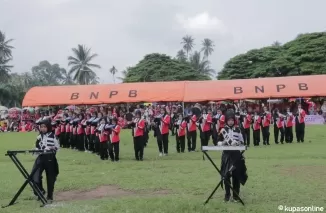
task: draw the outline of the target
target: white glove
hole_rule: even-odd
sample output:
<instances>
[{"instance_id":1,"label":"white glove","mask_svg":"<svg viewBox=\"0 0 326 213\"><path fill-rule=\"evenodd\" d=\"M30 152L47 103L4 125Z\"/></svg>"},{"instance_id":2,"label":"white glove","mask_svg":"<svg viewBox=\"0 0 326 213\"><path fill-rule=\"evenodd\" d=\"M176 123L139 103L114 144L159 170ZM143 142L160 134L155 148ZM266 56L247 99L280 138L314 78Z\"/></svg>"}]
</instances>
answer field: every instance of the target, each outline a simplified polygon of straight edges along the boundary
<instances>
[{"instance_id":1,"label":"white glove","mask_svg":"<svg viewBox=\"0 0 326 213\"><path fill-rule=\"evenodd\" d=\"M222 144L224 146L228 146L229 145L227 141L223 141Z\"/></svg>"},{"instance_id":2,"label":"white glove","mask_svg":"<svg viewBox=\"0 0 326 213\"><path fill-rule=\"evenodd\" d=\"M238 144L238 142L234 141L232 141L231 145L233 146L237 146Z\"/></svg>"}]
</instances>

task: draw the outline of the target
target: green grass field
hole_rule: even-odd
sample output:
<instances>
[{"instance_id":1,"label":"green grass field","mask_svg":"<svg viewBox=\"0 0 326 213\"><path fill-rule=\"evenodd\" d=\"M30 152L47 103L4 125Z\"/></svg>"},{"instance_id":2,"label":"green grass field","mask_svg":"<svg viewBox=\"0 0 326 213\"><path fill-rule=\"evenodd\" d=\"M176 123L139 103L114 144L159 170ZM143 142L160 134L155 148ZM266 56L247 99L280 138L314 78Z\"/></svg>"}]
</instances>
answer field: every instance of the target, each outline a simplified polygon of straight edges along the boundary
<instances>
[{"instance_id":1,"label":"green grass field","mask_svg":"<svg viewBox=\"0 0 326 213\"><path fill-rule=\"evenodd\" d=\"M149 147L145 148L144 162L133 161L133 147L130 130L123 132L121 137L121 162L115 164L108 161L101 161L98 156L86 153L63 149L57 154L60 169L60 173L55 188L54 200L66 199L66 201L56 201L52 206L45 208L39 208L40 202L32 199L33 195L29 185L19 199L16 205L0 210L0 212L23 212L80 213L85 212L104 213L108 212L123 213L154 213L162 212L166 213L223 212L255 212L260 213L279 212L278 205L295 206L326 206L326 155L325 126L307 126L306 131L306 143L275 145L271 137L271 146L252 147L245 153L249 177L247 184L241 187L241 196L246 204L245 208L237 203L223 203L224 192L220 188L213 199L204 207L203 203L216 185L218 178L215 170L208 160L203 161L201 152L176 154L174 137L170 137L169 157L158 158L157 144L151 133ZM8 203L24 181L22 176L9 158L4 155L7 150L31 149L34 145L36 133L0 133L0 172L0 204L4 205ZM20 159L29 171L35 159L32 155L18 155ZM107 196L96 199L91 197L103 195L103 186L111 186L112 192L105 192ZM220 152L212 152L211 156L220 164ZM102 185L102 190L93 191Z\"/></svg>"}]
</instances>

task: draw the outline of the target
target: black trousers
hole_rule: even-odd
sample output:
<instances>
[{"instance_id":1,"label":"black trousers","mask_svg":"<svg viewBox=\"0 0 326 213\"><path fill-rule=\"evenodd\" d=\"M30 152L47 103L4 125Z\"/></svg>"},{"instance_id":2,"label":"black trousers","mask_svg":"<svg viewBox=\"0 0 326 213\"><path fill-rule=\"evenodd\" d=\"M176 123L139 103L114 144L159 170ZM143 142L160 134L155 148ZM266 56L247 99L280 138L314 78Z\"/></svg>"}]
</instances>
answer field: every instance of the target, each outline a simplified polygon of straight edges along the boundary
<instances>
[{"instance_id":1,"label":"black trousers","mask_svg":"<svg viewBox=\"0 0 326 213\"><path fill-rule=\"evenodd\" d=\"M84 146L86 151L87 149L89 152L89 149L90 145L89 147L90 141L90 135L86 135L85 133Z\"/></svg>"},{"instance_id":2,"label":"black trousers","mask_svg":"<svg viewBox=\"0 0 326 213\"><path fill-rule=\"evenodd\" d=\"M60 133L59 137L60 143L60 147L65 148L65 143L66 145L65 140L65 132L61 132L63 133Z\"/></svg>"},{"instance_id":3,"label":"black trousers","mask_svg":"<svg viewBox=\"0 0 326 213\"><path fill-rule=\"evenodd\" d=\"M232 179L232 186L235 192L239 195L240 191L240 182L235 175L227 175L229 176L225 177L224 181L225 189L225 196L226 198L230 198L231 196L231 188L226 183L226 182L230 184L231 184L231 177ZM233 199L238 199L237 194L236 196L233 192Z\"/></svg>"},{"instance_id":4,"label":"black trousers","mask_svg":"<svg viewBox=\"0 0 326 213\"><path fill-rule=\"evenodd\" d=\"M99 137L97 136L95 136L94 146L95 150L94 150L96 154L99 154L100 152L100 144Z\"/></svg>"},{"instance_id":5,"label":"black trousers","mask_svg":"<svg viewBox=\"0 0 326 213\"><path fill-rule=\"evenodd\" d=\"M136 160L143 160L144 148L144 141L143 136L138 136L133 138L134 140L134 146L135 156Z\"/></svg>"},{"instance_id":6,"label":"black trousers","mask_svg":"<svg viewBox=\"0 0 326 213\"><path fill-rule=\"evenodd\" d=\"M243 134L244 143L245 145L250 146L250 128L241 128L242 136Z\"/></svg>"},{"instance_id":7,"label":"black trousers","mask_svg":"<svg viewBox=\"0 0 326 213\"><path fill-rule=\"evenodd\" d=\"M215 127L214 125L212 132L212 136L213 144L216 146L218 142L218 132Z\"/></svg>"},{"instance_id":8,"label":"black trousers","mask_svg":"<svg viewBox=\"0 0 326 213\"><path fill-rule=\"evenodd\" d=\"M259 146L260 140L260 129L256 130L253 130L253 142L254 146Z\"/></svg>"},{"instance_id":9,"label":"black trousers","mask_svg":"<svg viewBox=\"0 0 326 213\"><path fill-rule=\"evenodd\" d=\"M168 143L169 133L165 133L167 134L162 134L157 136L157 142L160 154L161 153L168 154Z\"/></svg>"},{"instance_id":10,"label":"black trousers","mask_svg":"<svg viewBox=\"0 0 326 213\"><path fill-rule=\"evenodd\" d=\"M70 136L70 148L75 148L76 146L75 147L76 143L76 135L74 135L71 131Z\"/></svg>"},{"instance_id":11,"label":"black trousers","mask_svg":"<svg viewBox=\"0 0 326 213\"><path fill-rule=\"evenodd\" d=\"M96 135L95 134L91 134L90 136L89 145L89 151L94 152L95 152L95 141Z\"/></svg>"},{"instance_id":12,"label":"black trousers","mask_svg":"<svg viewBox=\"0 0 326 213\"><path fill-rule=\"evenodd\" d=\"M77 149L80 151L84 151L85 149L85 135L83 134L78 134L77 137Z\"/></svg>"},{"instance_id":13,"label":"black trousers","mask_svg":"<svg viewBox=\"0 0 326 213\"><path fill-rule=\"evenodd\" d=\"M187 139L188 151L195 151L196 147L197 131L190 131L192 132L187 132Z\"/></svg>"},{"instance_id":14,"label":"black trousers","mask_svg":"<svg viewBox=\"0 0 326 213\"><path fill-rule=\"evenodd\" d=\"M99 151L101 160L107 160L108 158L108 142L100 142L99 145Z\"/></svg>"},{"instance_id":15,"label":"black trousers","mask_svg":"<svg viewBox=\"0 0 326 213\"><path fill-rule=\"evenodd\" d=\"M296 123L296 128L295 126L296 134L297 142L304 142L305 130L305 123Z\"/></svg>"},{"instance_id":16,"label":"black trousers","mask_svg":"<svg viewBox=\"0 0 326 213\"><path fill-rule=\"evenodd\" d=\"M70 132L66 132L65 135L65 148L69 148L70 146Z\"/></svg>"},{"instance_id":17,"label":"black trousers","mask_svg":"<svg viewBox=\"0 0 326 213\"><path fill-rule=\"evenodd\" d=\"M279 132L280 134L280 142L283 144L285 136L284 132L285 133L284 127L278 128L275 124L274 126L274 134L275 144L278 144L279 143L278 138L279 140Z\"/></svg>"},{"instance_id":18,"label":"black trousers","mask_svg":"<svg viewBox=\"0 0 326 213\"><path fill-rule=\"evenodd\" d=\"M36 167L40 167L39 168L36 172L33 177L33 181L37 184L40 190L45 194L45 191L43 187L42 180L42 174L44 170L46 174L47 184L47 198L53 200L53 195L54 187L58 172L57 169L57 162L55 156L55 154L45 154L43 155L39 155L35 161L33 168L33 169Z\"/></svg>"},{"instance_id":19,"label":"black trousers","mask_svg":"<svg viewBox=\"0 0 326 213\"><path fill-rule=\"evenodd\" d=\"M201 131L200 134L201 142L201 146L208 146L208 145L210 138L210 131Z\"/></svg>"},{"instance_id":20,"label":"black trousers","mask_svg":"<svg viewBox=\"0 0 326 213\"><path fill-rule=\"evenodd\" d=\"M114 143L109 143L109 154L111 161L119 161L119 143L121 142L116 142Z\"/></svg>"},{"instance_id":21,"label":"black trousers","mask_svg":"<svg viewBox=\"0 0 326 213\"><path fill-rule=\"evenodd\" d=\"M181 136L178 136L176 133L176 149L178 153L182 152L182 154L185 150L185 135Z\"/></svg>"},{"instance_id":22,"label":"black trousers","mask_svg":"<svg viewBox=\"0 0 326 213\"><path fill-rule=\"evenodd\" d=\"M265 145L268 144L269 146L269 139L270 135L269 126L264 126L266 127L262 127L263 144Z\"/></svg>"},{"instance_id":23,"label":"black trousers","mask_svg":"<svg viewBox=\"0 0 326 213\"><path fill-rule=\"evenodd\" d=\"M285 139L286 143L292 143L293 141L293 130L292 126L290 127L285 127Z\"/></svg>"}]
</instances>

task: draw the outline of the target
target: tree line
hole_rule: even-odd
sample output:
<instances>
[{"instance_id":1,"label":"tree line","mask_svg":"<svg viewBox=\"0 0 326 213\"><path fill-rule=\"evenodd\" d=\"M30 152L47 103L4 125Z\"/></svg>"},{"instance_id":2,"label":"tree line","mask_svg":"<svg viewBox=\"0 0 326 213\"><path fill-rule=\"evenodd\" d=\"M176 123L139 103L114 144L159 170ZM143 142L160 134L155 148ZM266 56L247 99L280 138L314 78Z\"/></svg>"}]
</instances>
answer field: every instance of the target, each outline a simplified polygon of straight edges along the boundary
<instances>
[{"instance_id":1,"label":"tree line","mask_svg":"<svg viewBox=\"0 0 326 213\"><path fill-rule=\"evenodd\" d=\"M215 47L214 42L210 39L206 38L201 41L198 49L196 49L195 38L189 35L184 36L181 40L180 45L180 49L174 57L165 54L157 53L152 53L144 56L136 65L120 71L113 65L108 71L108 74L112 75L114 83L118 80L125 83L135 82L171 81L194 80L211 80L212 78L223 79L239 79L299 75L326 74L326 32L316 33L302 34L292 41L282 44L276 40L272 45L258 49L251 50L244 54L237 55L226 62L222 70L217 74L211 65L210 57L213 52ZM31 87L38 86L71 85L75 85L98 84L100 80L96 73L101 66L92 62L98 55L89 48L83 45L79 45L75 48L72 48L72 55L67 57L67 62L68 70L63 68L58 64L52 64L45 60L40 62L29 71L21 73L11 73L13 56L12 51L14 48L11 44L13 40L7 39L5 34L0 31L0 105L13 106L19 106L25 94Z\"/></svg>"}]
</instances>

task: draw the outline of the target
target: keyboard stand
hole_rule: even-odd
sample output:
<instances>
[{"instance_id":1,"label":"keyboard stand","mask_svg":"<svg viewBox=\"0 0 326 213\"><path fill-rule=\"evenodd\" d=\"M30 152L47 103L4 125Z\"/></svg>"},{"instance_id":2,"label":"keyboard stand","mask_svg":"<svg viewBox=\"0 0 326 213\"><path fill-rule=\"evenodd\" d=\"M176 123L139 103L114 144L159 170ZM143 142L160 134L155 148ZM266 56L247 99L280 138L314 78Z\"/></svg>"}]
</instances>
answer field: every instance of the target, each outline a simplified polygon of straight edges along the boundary
<instances>
[{"instance_id":1,"label":"keyboard stand","mask_svg":"<svg viewBox=\"0 0 326 213\"><path fill-rule=\"evenodd\" d=\"M222 149L213 149L216 147L212 147L212 149L207 148L203 147L203 153L211 163L214 167L220 176L217 177L220 178L221 176L221 179L215 188L205 202L204 205L206 205L213 196L219 187L221 187L223 190L223 182L228 185L233 192L239 199L239 200L243 206L245 205L244 203L238 194L236 193L231 184L229 181L225 181L226 179L224 175L223 176L220 170L208 154L207 151L210 150L224 150Z\"/></svg>"},{"instance_id":2,"label":"keyboard stand","mask_svg":"<svg viewBox=\"0 0 326 213\"><path fill-rule=\"evenodd\" d=\"M18 159L16 155L18 153L38 153L42 152L42 154L50 154L50 152L47 152L43 153L43 151L29 150L25 151L7 151L7 152L6 156L10 156L9 157L13 162L21 173L25 179L25 181L13 198L8 205L4 206L1 207L4 208L14 205L16 201L27 185L28 184L29 184L36 194L39 199L42 203L41 207L44 207L47 203L47 199L46 199L36 183L33 181L33 177L36 172L39 168L40 165L38 165L32 170L31 174L28 174L28 173L24 167Z\"/></svg>"}]
</instances>

